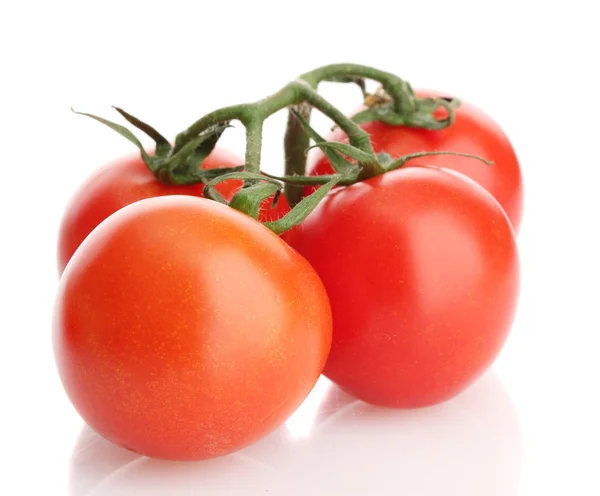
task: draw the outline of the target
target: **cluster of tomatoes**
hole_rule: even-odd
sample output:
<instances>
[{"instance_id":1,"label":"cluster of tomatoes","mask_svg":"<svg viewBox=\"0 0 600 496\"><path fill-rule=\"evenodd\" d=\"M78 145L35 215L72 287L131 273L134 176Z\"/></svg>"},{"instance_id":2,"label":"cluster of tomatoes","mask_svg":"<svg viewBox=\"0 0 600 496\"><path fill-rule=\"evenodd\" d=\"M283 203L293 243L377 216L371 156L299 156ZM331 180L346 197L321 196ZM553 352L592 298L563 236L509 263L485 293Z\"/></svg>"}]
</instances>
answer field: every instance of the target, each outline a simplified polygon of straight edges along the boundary
<instances>
[{"instance_id":1,"label":"cluster of tomatoes","mask_svg":"<svg viewBox=\"0 0 600 496\"><path fill-rule=\"evenodd\" d=\"M99 170L73 197L63 218L59 240L59 267L61 277L54 317L54 351L63 385L78 412L95 431L121 446L149 456L170 459L201 459L229 454L261 438L285 421L308 395L321 373L361 400L386 407L422 407L445 401L470 386L496 358L510 330L518 299L519 269L515 238L522 212L522 183L517 157L503 132L488 116L466 102L455 110L454 122L446 129L432 130L370 122L360 125L369 134L374 150L395 157L421 151L452 151L477 155L494 162L489 166L463 156L443 155L412 160L404 167L330 191L303 223L279 236L245 214L202 196L204 184L176 186L160 183L139 156L125 157ZM237 167L244 161L218 145L202 163L202 169ZM284 195L263 201L259 221L282 218L291 210ZM308 167L309 175L327 175L334 171L322 152ZM229 180L215 186L226 201L243 187L240 180ZM346 134L336 129L327 141L344 142Z\"/></svg>"}]
</instances>

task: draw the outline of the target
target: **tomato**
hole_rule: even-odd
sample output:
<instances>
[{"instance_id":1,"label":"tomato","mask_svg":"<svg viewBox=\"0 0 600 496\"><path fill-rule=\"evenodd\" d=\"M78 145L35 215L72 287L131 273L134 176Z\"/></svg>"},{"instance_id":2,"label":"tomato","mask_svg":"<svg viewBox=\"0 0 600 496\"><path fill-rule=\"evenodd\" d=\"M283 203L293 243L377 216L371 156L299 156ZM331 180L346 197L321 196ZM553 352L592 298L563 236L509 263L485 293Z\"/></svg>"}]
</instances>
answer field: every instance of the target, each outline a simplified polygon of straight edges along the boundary
<instances>
[{"instance_id":1,"label":"tomato","mask_svg":"<svg viewBox=\"0 0 600 496\"><path fill-rule=\"evenodd\" d=\"M475 106L463 101L455 113L456 119L452 125L442 130L433 131L402 126L390 126L377 121L360 125L370 135L375 152L386 152L395 158L408 154L423 151L452 151L477 155L494 162L493 166L488 166L477 160L471 158L447 155L429 156L411 160L405 166L433 165L457 171L471 178L488 190L500 203L511 221L515 232L519 231L523 207L523 185L519 163L513 147L500 127L487 115ZM331 165L319 150L308 169L312 176L332 173ZM338 128L327 137L328 141L347 141L345 134ZM436 92L417 92L419 96L440 96ZM309 187L307 194L312 191Z\"/></svg>"},{"instance_id":2,"label":"tomato","mask_svg":"<svg viewBox=\"0 0 600 496\"><path fill-rule=\"evenodd\" d=\"M87 180L71 199L66 209L60 228L58 248L58 266L60 275L76 249L95 227L112 214L127 205L146 198L171 195L181 195L202 196L203 185L179 186L168 186L158 181L143 162L138 153L115 161L100 169ZM203 169L212 169L220 167L231 167L243 164L243 160L224 148L215 148L202 164ZM260 214L260 220L276 220L290 210L286 198L281 196L276 206L272 209L272 199L264 201ZM230 180L217 185L216 188L228 201L242 185L242 181Z\"/></svg>"},{"instance_id":3,"label":"tomato","mask_svg":"<svg viewBox=\"0 0 600 496\"><path fill-rule=\"evenodd\" d=\"M266 227L239 212L210 200L182 195L142 200L126 207L105 220L82 243L61 277L54 316L54 351L60 376L71 402L92 429L117 444L147 456L181 460L201 459L227 454L244 447L276 428L296 409L312 389L322 370L331 344L331 313L325 289L309 263Z\"/></svg>"},{"instance_id":4,"label":"tomato","mask_svg":"<svg viewBox=\"0 0 600 496\"><path fill-rule=\"evenodd\" d=\"M516 242L508 218L496 200L475 182L457 173L438 168L413 167L398 170L331 192L300 226L285 234L284 239L311 263L323 281L331 302L334 327L332 349L324 373L344 390L369 403L393 407L417 407L431 405L451 398L472 383L495 359L509 333L518 300L519 270Z\"/></svg>"}]
</instances>

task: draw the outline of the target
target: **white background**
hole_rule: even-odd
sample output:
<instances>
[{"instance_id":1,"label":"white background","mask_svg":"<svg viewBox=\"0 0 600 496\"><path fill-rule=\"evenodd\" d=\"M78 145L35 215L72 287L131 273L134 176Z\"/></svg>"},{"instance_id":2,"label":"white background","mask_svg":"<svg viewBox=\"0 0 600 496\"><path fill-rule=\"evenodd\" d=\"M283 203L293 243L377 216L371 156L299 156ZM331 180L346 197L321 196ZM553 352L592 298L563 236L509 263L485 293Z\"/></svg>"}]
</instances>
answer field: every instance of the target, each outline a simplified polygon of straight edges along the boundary
<instances>
[{"instance_id":1,"label":"white background","mask_svg":"<svg viewBox=\"0 0 600 496\"><path fill-rule=\"evenodd\" d=\"M368 2L333 1L225 2L55 1L3 2L0 12L1 221L0 326L0 494L113 495L257 495L493 495L600 494L599 467L600 288L599 193L598 27L592 1L546 2L522 1ZM87 430L63 392L54 367L51 345L51 312L57 281L55 262L56 229L66 201L77 185L101 164L132 149L129 143L99 125L69 112L71 107L115 118L109 105L119 105L153 124L170 137L213 108L263 97L300 73L322 64L347 61L371 65L397 73L417 86L451 92L480 106L500 123L513 142L522 163L526 195L525 216L519 240L522 266L522 292L517 318L507 346L489 374L466 393L439 407L416 411L379 411L353 401L323 381L287 425L265 440L236 455L204 463L167 463L142 459L109 444ZM283 156L280 143L285 115L274 117L267 128L264 169L280 172ZM324 94L349 111L360 98L355 88L328 86ZM243 153L243 135L239 128L227 132L222 142Z\"/></svg>"}]
</instances>

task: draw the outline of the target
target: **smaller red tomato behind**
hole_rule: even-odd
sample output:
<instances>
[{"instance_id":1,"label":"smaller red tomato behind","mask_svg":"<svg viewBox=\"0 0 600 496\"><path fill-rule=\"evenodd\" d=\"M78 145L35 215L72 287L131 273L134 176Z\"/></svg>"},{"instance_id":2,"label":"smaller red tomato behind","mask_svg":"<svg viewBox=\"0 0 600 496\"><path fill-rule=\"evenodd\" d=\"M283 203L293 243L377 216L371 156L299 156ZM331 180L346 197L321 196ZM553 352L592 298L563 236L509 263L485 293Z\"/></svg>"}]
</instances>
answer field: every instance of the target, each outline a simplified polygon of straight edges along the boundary
<instances>
[{"instance_id":1,"label":"smaller red tomato behind","mask_svg":"<svg viewBox=\"0 0 600 496\"><path fill-rule=\"evenodd\" d=\"M195 460L224 455L240 449L264 436L285 421L311 391L324 366L331 344L331 312L324 286L308 262L268 229L246 215L210 200L180 195L142 200L122 209L100 224L82 243L61 278L54 315L54 352L60 376L71 402L92 429L118 445L151 457L179 460Z\"/></svg>"},{"instance_id":2,"label":"smaller red tomato behind","mask_svg":"<svg viewBox=\"0 0 600 496\"><path fill-rule=\"evenodd\" d=\"M455 110L455 122L445 129L435 131L403 126L391 126L378 121L366 123L360 126L370 135L374 149L377 153L386 152L394 158L413 153L425 151L448 151L472 154L494 162L493 166L488 166L477 160L465 157L448 155L428 156L408 161L404 167L420 166L425 165L442 167L459 172L471 178L491 193L499 202L509 217L516 233L518 233L521 221L523 208L523 186L520 166L514 150L506 135L494 120L478 108L467 102L462 101L461 105ZM324 155L319 150L308 168L310 175L319 175L330 174L333 169ZM348 141L345 135L339 128L326 137L328 141ZM418 91L417 97L440 97L439 93L427 91ZM444 117L445 110L440 110L439 117ZM314 188L307 188L305 194L310 193Z\"/></svg>"},{"instance_id":3,"label":"smaller red tomato behind","mask_svg":"<svg viewBox=\"0 0 600 496\"><path fill-rule=\"evenodd\" d=\"M509 220L497 201L479 185L460 174L436 168L411 167L390 172L374 178L332 191L301 225L285 234L284 239L311 263L323 281L331 302L333 317L333 345L324 373L346 391L367 402L390 407L421 407L445 401L462 391L487 369L499 353L510 331L518 299L519 267L515 238Z\"/></svg>"},{"instance_id":4,"label":"smaller red tomato behind","mask_svg":"<svg viewBox=\"0 0 600 496\"><path fill-rule=\"evenodd\" d=\"M109 216L127 205L146 198L173 195L187 195L201 197L204 185L170 186L159 182L145 164L138 153L115 161L99 169L82 185L69 202L61 223L58 244L58 266L60 275L75 251L93 229ZM202 163L202 168L207 169L234 167L243 164L243 160L228 150L216 147ZM282 194L275 206L272 206L273 198L263 201L259 217L263 221L276 220L290 211L287 201ZM241 187L243 183L238 180L231 180L218 184L215 189L229 201Z\"/></svg>"}]
</instances>

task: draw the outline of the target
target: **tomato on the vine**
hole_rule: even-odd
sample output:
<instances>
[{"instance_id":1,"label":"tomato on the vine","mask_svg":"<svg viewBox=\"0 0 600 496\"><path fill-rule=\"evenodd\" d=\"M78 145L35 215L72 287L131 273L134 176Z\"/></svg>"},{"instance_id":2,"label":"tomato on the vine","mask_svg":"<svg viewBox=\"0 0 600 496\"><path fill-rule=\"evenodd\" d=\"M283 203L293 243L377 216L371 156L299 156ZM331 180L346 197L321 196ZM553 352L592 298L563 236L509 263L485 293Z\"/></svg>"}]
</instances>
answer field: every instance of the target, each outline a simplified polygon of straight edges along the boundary
<instances>
[{"instance_id":1,"label":"tomato on the vine","mask_svg":"<svg viewBox=\"0 0 600 496\"><path fill-rule=\"evenodd\" d=\"M455 122L448 127L440 130L432 130L402 126L393 126L377 121L361 124L361 128L369 133L375 152L385 152L395 158L413 153L425 151L446 151L466 153L478 156L494 162L492 166L487 166L476 160L465 157L448 155L428 156L408 161L405 167L425 165L439 166L462 173L474 180L486 189L497 199L510 219L515 232L519 230L523 208L523 185L519 163L513 147L499 125L481 110L473 105L463 101L455 111ZM322 152L317 151L307 171L312 175L330 174L333 170L329 162ZM347 136L338 128L327 137L328 141L347 142ZM422 91L417 93L417 97L440 97L438 93ZM438 110L437 118L446 117L445 110ZM308 188L306 192L310 192L313 188Z\"/></svg>"},{"instance_id":2,"label":"tomato on the vine","mask_svg":"<svg viewBox=\"0 0 600 496\"><path fill-rule=\"evenodd\" d=\"M142 200L124 208L105 220L86 238L66 268L59 287L54 319L54 350L60 376L71 401L87 423L100 434L119 445L151 457L186 460L207 458L227 454L254 442L281 424L301 403L313 387L324 366L331 344L331 313L327 295L319 278L308 262L271 231L244 214L210 200L185 196L171 196Z\"/></svg>"},{"instance_id":3,"label":"tomato on the vine","mask_svg":"<svg viewBox=\"0 0 600 496\"><path fill-rule=\"evenodd\" d=\"M479 185L458 173L437 168L411 167L393 171L331 192L301 225L285 234L284 239L310 262L323 281L331 302L333 318L333 344L324 373L345 390L370 403L395 407L416 407L434 404L451 398L472 383L495 359L509 333L517 303L519 283L519 267L515 237L508 218L496 200Z\"/></svg>"},{"instance_id":4,"label":"tomato on the vine","mask_svg":"<svg viewBox=\"0 0 600 496\"><path fill-rule=\"evenodd\" d=\"M60 227L58 247L58 266L60 275L75 251L92 230L109 216L127 205L146 198L171 195L179 195L202 196L203 184L180 186L169 186L158 181L137 153L117 160L99 169L81 186L71 199L65 211ZM211 169L223 167L234 167L243 164L243 160L224 148L216 147L202 163L202 169ZM261 221L276 220L289 211L287 200L282 194L273 208L273 197L263 202L259 217ZM229 201L241 187L243 183L238 180L230 180L217 185L215 189Z\"/></svg>"}]
</instances>

